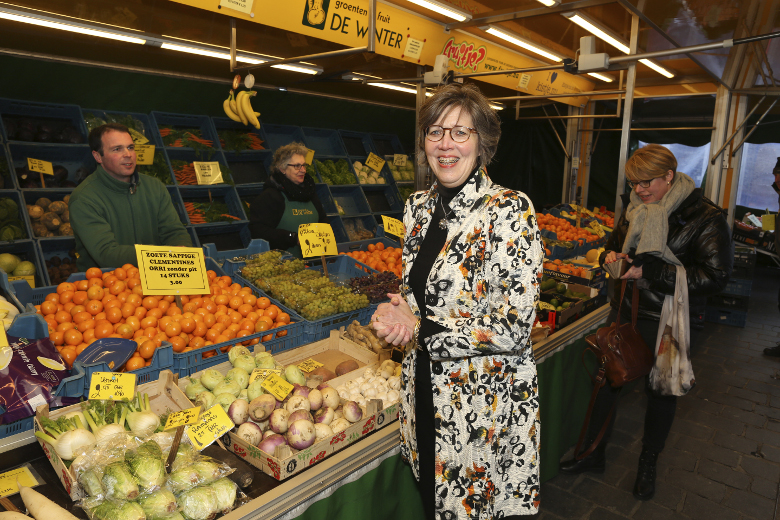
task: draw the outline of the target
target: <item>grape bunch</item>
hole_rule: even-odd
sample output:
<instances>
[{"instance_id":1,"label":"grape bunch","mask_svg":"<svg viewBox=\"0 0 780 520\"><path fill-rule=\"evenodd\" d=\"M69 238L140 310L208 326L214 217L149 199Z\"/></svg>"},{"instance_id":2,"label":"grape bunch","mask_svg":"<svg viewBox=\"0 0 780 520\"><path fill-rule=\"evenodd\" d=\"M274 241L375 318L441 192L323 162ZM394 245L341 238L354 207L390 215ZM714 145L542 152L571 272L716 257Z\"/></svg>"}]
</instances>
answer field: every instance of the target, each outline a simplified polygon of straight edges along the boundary
<instances>
[{"instance_id":1,"label":"grape bunch","mask_svg":"<svg viewBox=\"0 0 780 520\"><path fill-rule=\"evenodd\" d=\"M253 256L247 259L245 267L242 268L241 275L248 280L254 280L258 278L262 278L278 274L280 267L282 263L281 259L282 251L270 251Z\"/></svg>"},{"instance_id":2,"label":"grape bunch","mask_svg":"<svg viewBox=\"0 0 780 520\"><path fill-rule=\"evenodd\" d=\"M387 293L398 293L401 281L393 272L386 271L383 272L361 277L352 278L349 282L350 287L352 288L354 293L366 295L372 304L382 301L387 300Z\"/></svg>"}]
</instances>

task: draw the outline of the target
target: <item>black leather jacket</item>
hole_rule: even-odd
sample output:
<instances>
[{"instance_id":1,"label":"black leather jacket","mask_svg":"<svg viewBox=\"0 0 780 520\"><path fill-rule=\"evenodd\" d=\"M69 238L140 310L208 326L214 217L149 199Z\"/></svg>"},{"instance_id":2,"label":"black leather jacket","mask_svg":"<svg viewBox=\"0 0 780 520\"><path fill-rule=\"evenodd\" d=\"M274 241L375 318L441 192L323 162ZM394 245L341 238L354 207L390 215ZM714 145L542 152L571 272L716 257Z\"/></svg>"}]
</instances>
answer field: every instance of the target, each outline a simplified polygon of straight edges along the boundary
<instances>
[{"instance_id":1,"label":"black leather jacket","mask_svg":"<svg viewBox=\"0 0 780 520\"><path fill-rule=\"evenodd\" d=\"M680 205L670 217L667 245L685 267L687 275L691 327L702 328L706 297L719 293L725 286L732 272L733 260L733 245L730 231L723 210L702 195L701 189L696 188ZM643 276L650 284L650 290L640 290L638 318L659 321L665 295L675 293L676 267L650 255L640 255L643 260ZM607 251L621 252L628 228L625 209L605 246L605 253L599 258L602 265ZM621 313L625 318L630 319L632 284L628 283ZM611 305L617 309L621 285L616 281ZM622 195L624 209L629 205L629 195Z\"/></svg>"}]
</instances>

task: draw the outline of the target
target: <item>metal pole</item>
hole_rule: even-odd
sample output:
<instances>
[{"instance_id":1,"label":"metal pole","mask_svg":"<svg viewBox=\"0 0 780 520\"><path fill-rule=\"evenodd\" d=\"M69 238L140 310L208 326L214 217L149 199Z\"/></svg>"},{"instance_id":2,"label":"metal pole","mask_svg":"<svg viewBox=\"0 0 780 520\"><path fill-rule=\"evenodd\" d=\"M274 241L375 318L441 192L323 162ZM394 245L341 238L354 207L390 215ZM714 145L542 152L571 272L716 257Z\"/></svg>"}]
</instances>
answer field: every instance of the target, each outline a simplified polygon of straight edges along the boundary
<instances>
[{"instance_id":1,"label":"metal pole","mask_svg":"<svg viewBox=\"0 0 780 520\"><path fill-rule=\"evenodd\" d=\"M565 155L566 155L567 159L570 159L570 155L565 144L564 144L559 135L553 124L551 119L548 116L548 121L550 124L555 135L563 149ZM546 116L547 114L546 110L544 106L542 106L544 112Z\"/></svg>"},{"instance_id":2,"label":"metal pole","mask_svg":"<svg viewBox=\"0 0 780 520\"><path fill-rule=\"evenodd\" d=\"M749 118L755 112L766 97L764 95L738 126L728 139L724 143L721 147L713 156L710 162L713 166L720 155L739 132L747 122Z\"/></svg>"},{"instance_id":3,"label":"metal pole","mask_svg":"<svg viewBox=\"0 0 780 520\"><path fill-rule=\"evenodd\" d=\"M724 48L729 48L734 44L732 40L725 40L721 42L709 44L704 44L687 47L657 51L641 53L634 55L627 55L614 57L610 57L609 61L610 65L619 63L637 61L641 59L647 59L701 51Z\"/></svg>"},{"instance_id":4,"label":"metal pole","mask_svg":"<svg viewBox=\"0 0 780 520\"><path fill-rule=\"evenodd\" d=\"M415 175L414 190L418 191L426 189L428 167L427 160L422 164L420 164L418 155L419 153L418 144L422 138L419 125L420 109L426 98L426 89L421 80L417 87L415 117L415 151L413 155L415 163ZM425 72L425 66L418 66L418 75L423 76Z\"/></svg>"},{"instance_id":5,"label":"metal pole","mask_svg":"<svg viewBox=\"0 0 780 520\"><path fill-rule=\"evenodd\" d=\"M550 65L548 66L544 66L529 68L515 69L511 69L496 71L491 71L475 73L457 74L453 75L454 79L461 78L482 77L486 76L505 75L529 72L535 72L553 70L561 70L565 67L562 65ZM377 83L404 82L410 83L423 81L423 78L416 77L412 78L377 79L370 79L364 80L367 82Z\"/></svg>"},{"instance_id":6,"label":"metal pole","mask_svg":"<svg viewBox=\"0 0 780 520\"><path fill-rule=\"evenodd\" d=\"M375 53L375 46L376 42L375 29L377 15L376 8L376 0L371 0L369 6L369 11L368 15L369 19L368 30L368 37L367 52L371 53Z\"/></svg>"},{"instance_id":7,"label":"metal pole","mask_svg":"<svg viewBox=\"0 0 780 520\"><path fill-rule=\"evenodd\" d=\"M230 71L233 72L236 67L237 41L237 37L236 24L235 18L230 17L230 22Z\"/></svg>"},{"instance_id":8,"label":"metal pole","mask_svg":"<svg viewBox=\"0 0 780 520\"><path fill-rule=\"evenodd\" d=\"M629 129L633 132L642 131L674 131L681 130L679 131L698 130L712 130L717 127L665 127L663 128L633 128ZM595 130L591 129L584 129L579 132L603 132L622 131L622 129L599 129Z\"/></svg>"},{"instance_id":9,"label":"metal pole","mask_svg":"<svg viewBox=\"0 0 780 520\"><path fill-rule=\"evenodd\" d=\"M514 96L504 97L490 98L489 101L502 101L521 100L546 99L576 97L587 96L591 97L626 94L626 90L611 90L609 91L596 91L572 93L561 94L539 95Z\"/></svg>"},{"instance_id":10,"label":"metal pole","mask_svg":"<svg viewBox=\"0 0 780 520\"><path fill-rule=\"evenodd\" d=\"M775 99L768 109L761 115L757 122L745 136L740 143L735 146L734 150L730 156L734 157L738 151L750 136L756 129L758 125L763 119L771 110L774 107L778 100L776 97Z\"/></svg>"},{"instance_id":11,"label":"metal pole","mask_svg":"<svg viewBox=\"0 0 780 520\"><path fill-rule=\"evenodd\" d=\"M366 52L368 52L368 47L359 47L357 48L351 48L297 57L273 60L254 65L239 68L235 68L235 72L250 72L257 69L265 68L277 65L291 63L298 63L302 61L345 56Z\"/></svg>"}]
</instances>

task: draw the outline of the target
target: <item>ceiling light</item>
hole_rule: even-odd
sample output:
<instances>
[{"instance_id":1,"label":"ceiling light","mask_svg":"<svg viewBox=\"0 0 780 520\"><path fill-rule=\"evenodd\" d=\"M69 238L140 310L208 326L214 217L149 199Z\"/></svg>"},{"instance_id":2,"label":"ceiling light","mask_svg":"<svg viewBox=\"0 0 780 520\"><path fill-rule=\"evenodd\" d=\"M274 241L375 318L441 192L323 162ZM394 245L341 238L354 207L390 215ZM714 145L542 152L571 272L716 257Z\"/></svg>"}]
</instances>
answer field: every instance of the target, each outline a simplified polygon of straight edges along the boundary
<instances>
[{"instance_id":1,"label":"ceiling light","mask_svg":"<svg viewBox=\"0 0 780 520\"><path fill-rule=\"evenodd\" d=\"M472 17L470 13L457 9L453 6L434 0L408 0L411 2L420 6L461 22L471 20Z\"/></svg>"},{"instance_id":2,"label":"ceiling light","mask_svg":"<svg viewBox=\"0 0 780 520\"><path fill-rule=\"evenodd\" d=\"M147 40L140 38L126 35L121 33L104 30L95 29L85 25L74 25L53 21L31 16L17 14L9 10L2 9L0 12L0 18L20 22L82 34L138 44L145 44Z\"/></svg>"},{"instance_id":3,"label":"ceiling light","mask_svg":"<svg viewBox=\"0 0 780 520\"><path fill-rule=\"evenodd\" d=\"M486 27L482 27L487 33L502 39L522 48L542 56L550 60L557 62L563 61L563 57L551 50L543 47L512 32L492 25Z\"/></svg>"},{"instance_id":4,"label":"ceiling light","mask_svg":"<svg viewBox=\"0 0 780 520\"><path fill-rule=\"evenodd\" d=\"M536 0L539 2L548 7L552 7L556 6L560 4L560 0Z\"/></svg>"},{"instance_id":5,"label":"ceiling light","mask_svg":"<svg viewBox=\"0 0 780 520\"><path fill-rule=\"evenodd\" d=\"M405 87L388 83L383 83L369 82L368 85L389 89L409 93L414 94L418 93L416 89Z\"/></svg>"},{"instance_id":6,"label":"ceiling light","mask_svg":"<svg viewBox=\"0 0 780 520\"><path fill-rule=\"evenodd\" d=\"M655 62L651 60L647 59L640 59L639 62L644 64L657 72L662 75L668 78L674 77L674 73L666 69Z\"/></svg>"},{"instance_id":7,"label":"ceiling light","mask_svg":"<svg viewBox=\"0 0 780 520\"><path fill-rule=\"evenodd\" d=\"M229 60L230 58L230 53L206 48L183 45L173 43L163 42L160 48L203 56ZM273 68L314 75L321 73L322 69L318 67L298 64L280 64L270 66ZM270 61L270 59L265 59L257 57L252 57L241 54L236 54L236 62L247 63L251 65L258 65Z\"/></svg>"},{"instance_id":8,"label":"ceiling light","mask_svg":"<svg viewBox=\"0 0 780 520\"><path fill-rule=\"evenodd\" d=\"M322 72L321 68L310 66L295 65L285 64L281 64L277 65L272 65L271 68L273 68L296 72L313 75L316 75Z\"/></svg>"},{"instance_id":9,"label":"ceiling light","mask_svg":"<svg viewBox=\"0 0 780 520\"><path fill-rule=\"evenodd\" d=\"M505 107L503 105L492 103L490 103L490 107L494 109L495 110L503 110Z\"/></svg>"},{"instance_id":10,"label":"ceiling light","mask_svg":"<svg viewBox=\"0 0 780 520\"><path fill-rule=\"evenodd\" d=\"M600 80L607 82L613 82L614 78L610 76L604 74L593 72L592 72L587 73L587 74Z\"/></svg>"}]
</instances>

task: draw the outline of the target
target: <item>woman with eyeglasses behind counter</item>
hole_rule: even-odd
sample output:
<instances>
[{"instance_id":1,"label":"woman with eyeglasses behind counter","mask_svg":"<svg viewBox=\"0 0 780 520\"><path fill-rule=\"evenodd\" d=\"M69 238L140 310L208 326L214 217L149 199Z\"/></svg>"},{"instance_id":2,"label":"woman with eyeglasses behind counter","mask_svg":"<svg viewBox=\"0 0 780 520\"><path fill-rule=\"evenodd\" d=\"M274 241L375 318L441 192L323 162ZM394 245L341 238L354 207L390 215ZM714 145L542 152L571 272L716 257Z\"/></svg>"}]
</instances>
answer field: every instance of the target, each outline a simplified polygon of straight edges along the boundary
<instances>
[{"instance_id":1,"label":"woman with eyeglasses behind counter","mask_svg":"<svg viewBox=\"0 0 780 520\"><path fill-rule=\"evenodd\" d=\"M305 160L307 149L302 143L294 142L276 149L273 157L272 173L260 195L254 199L250 205L250 228L252 237L268 241L271 249L279 249L286 250L301 259L302 253L297 237L298 225L309 223L328 223L327 217L321 202L315 193L315 181L307 172Z\"/></svg>"}]
</instances>

